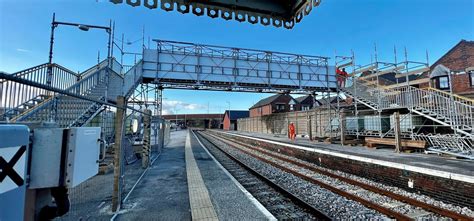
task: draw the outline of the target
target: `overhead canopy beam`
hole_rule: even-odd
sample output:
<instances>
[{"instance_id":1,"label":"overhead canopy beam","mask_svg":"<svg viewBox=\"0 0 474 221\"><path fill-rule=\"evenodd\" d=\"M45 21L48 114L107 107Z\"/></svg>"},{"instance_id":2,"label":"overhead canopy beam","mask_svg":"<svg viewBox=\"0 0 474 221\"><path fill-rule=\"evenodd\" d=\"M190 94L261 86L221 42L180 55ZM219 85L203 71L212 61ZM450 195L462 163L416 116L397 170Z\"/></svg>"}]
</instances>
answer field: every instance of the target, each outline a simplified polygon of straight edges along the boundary
<instances>
[{"instance_id":1,"label":"overhead canopy beam","mask_svg":"<svg viewBox=\"0 0 474 221\"><path fill-rule=\"evenodd\" d=\"M252 24L259 23L266 26L271 24L276 27L283 27L290 29L294 27L295 23L298 23L316 7L320 5L321 0L249 0L245 1L233 0L162 0L148 0L139 1L141 0L110 0L110 2L117 4L126 3L134 7L139 6L143 3L144 6L150 9L155 9L159 7L163 10L168 11L177 11L181 13L192 13L198 16L206 15L212 18L221 18L227 20L235 19L240 22L248 22Z\"/></svg>"}]
</instances>

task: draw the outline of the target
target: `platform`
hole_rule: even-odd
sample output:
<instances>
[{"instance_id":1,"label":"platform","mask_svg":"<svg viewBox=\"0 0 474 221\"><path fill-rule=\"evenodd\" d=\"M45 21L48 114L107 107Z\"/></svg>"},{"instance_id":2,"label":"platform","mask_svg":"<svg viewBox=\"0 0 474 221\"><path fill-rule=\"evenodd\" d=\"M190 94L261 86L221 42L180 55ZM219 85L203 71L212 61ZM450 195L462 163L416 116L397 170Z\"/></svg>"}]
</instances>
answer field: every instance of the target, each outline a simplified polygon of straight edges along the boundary
<instances>
[{"instance_id":1,"label":"platform","mask_svg":"<svg viewBox=\"0 0 474 221\"><path fill-rule=\"evenodd\" d=\"M206 150L202 148L193 133L186 130L172 132L169 144L164 148L163 152L138 184L123 206L123 210L116 220L229 220L237 218L244 220L267 220L273 217L260 204L226 173L221 166L216 163Z\"/></svg>"},{"instance_id":2,"label":"platform","mask_svg":"<svg viewBox=\"0 0 474 221\"><path fill-rule=\"evenodd\" d=\"M320 142L312 141L306 138L298 138L294 141L290 141L285 135L279 135L259 133L252 132L252 133L237 131L232 131L227 133L229 133L263 139L298 146L311 148L326 153L340 156L345 158L349 158L383 165L391 167L402 167L407 170L441 176L447 178L458 178L462 181L467 181L474 182L474 164L471 160L453 159L431 154L431 155L419 153L395 153L393 149L374 149L361 146L342 146L338 144L329 144Z\"/></svg>"}]
</instances>

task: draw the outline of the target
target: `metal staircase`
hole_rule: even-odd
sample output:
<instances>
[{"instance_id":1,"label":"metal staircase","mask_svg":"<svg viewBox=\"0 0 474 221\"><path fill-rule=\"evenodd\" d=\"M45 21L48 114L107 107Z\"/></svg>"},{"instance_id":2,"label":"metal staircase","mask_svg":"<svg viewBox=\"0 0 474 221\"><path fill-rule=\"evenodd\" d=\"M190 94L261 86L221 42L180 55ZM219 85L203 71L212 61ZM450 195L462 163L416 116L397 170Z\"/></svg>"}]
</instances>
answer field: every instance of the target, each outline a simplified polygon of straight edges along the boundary
<instances>
[{"instance_id":1,"label":"metal staircase","mask_svg":"<svg viewBox=\"0 0 474 221\"><path fill-rule=\"evenodd\" d=\"M339 89L343 92L369 108L380 111L390 109L396 109L405 108L412 112L452 129L455 132L451 134L411 134L412 139L426 141L431 147L427 150L439 153L447 153L453 155L474 159L474 101L460 96L432 88L421 89L410 86L392 87L378 86L359 79L354 79L348 87Z\"/></svg>"},{"instance_id":2,"label":"metal staircase","mask_svg":"<svg viewBox=\"0 0 474 221\"><path fill-rule=\"evenodd\" d=\"M14 122L40 122L51 121L56 123L61 127L77 127L84 126L103 110L102 103L90 101L60 94L55 95L50 92L43 90L38 90L29 86L16 84L15 82L2 81L0 87L0 92L5 95L17 98L3 101L0 102L6 108L2 116L3 120ZM121 69L121 65L113 59L107 60L107 59L79 74L73 72L66 69L59 65L53 64L52 86L70 93L83 96L94 100L106 102L115 102L117 96L122 95L129 95L133 90L141 81L141 62L137 64L124 75L120 75ZM44 64L13 74L16 76L31 80L37 83L46 84L47 81L45 75L50 64ZM31 93L32 90L37 90L35 93ZM61 76L56 75L61 72ZM65 79L65 75L70 77ZM61 79L61 84L57 81Z\"/></svg>"},{"instance_id":3,"label":"metal staircase","mask_svg":"<svg viewBox=\"0 0 474 221\"><path fill-rule=\"evenodd\" d=\"M474 137L474 103L472 100L434 89L421 89L410 86L404 86L396 88L386 89L386 87L373 85L369 87L365 82L356 79L351 86L341 89L345 94L355 99L359 102L374 110L379 110L399 108L406 108L418 114L445 126L449 126L458 133L465 136Z\"/></svg>"}]
</instances>

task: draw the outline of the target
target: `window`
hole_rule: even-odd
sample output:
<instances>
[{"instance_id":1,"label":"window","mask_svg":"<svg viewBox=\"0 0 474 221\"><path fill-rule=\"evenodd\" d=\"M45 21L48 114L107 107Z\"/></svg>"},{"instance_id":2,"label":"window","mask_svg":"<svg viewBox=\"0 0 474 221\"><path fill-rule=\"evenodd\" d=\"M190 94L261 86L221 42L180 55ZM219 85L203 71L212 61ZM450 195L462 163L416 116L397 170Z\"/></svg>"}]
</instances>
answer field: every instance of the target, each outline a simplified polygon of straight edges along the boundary
<instances>
[{"instance_id":1,"label":"window","mask_svg":"<svg viewBox=\"0 0 474 221\"><path fill-rule=\"evenodd\" d=\"M310 109L311 108L307 105L303 105L302 107L302 111L305 111Z\"/></svg>"},{"instance_id":2,"label":"window","mask_svg":"<svg viewBox=\"0 0 474 221\"><path fill-rule=\"evenodd\" d=\"M449 89L449 80L448 76L441 76L443 77L439 77L438 80L438 88L441 89Z\"/></svg>"},{"instance_id":3,"label":"window","mask_svg":"<svg viewBox=\"0 0 474 221\"><path fill-rule=\"evenodd\" d=\"M294 105L290 105L290 111L294 111Z\"/></svg>"},{"instance_id":4,"label":"window","mask_svg":"<svg viewBox=\"0 0 474 221\"><path fill-rule=\"evenodd\" d=\"M470 83L471 87L474 87L474 73L472 70L470 73L469 71L470 79Z\"/></svg>"},{"instance_id":5,"label":"window","mask_svg":"<svg viewBox=\"0 0 474 221\"><path fill-rule=\"evenodd\" d=\"M276 104L276 110L280 111L284 111L286 108L285 109L285 104Z\"/></svg>"}]
</instances>

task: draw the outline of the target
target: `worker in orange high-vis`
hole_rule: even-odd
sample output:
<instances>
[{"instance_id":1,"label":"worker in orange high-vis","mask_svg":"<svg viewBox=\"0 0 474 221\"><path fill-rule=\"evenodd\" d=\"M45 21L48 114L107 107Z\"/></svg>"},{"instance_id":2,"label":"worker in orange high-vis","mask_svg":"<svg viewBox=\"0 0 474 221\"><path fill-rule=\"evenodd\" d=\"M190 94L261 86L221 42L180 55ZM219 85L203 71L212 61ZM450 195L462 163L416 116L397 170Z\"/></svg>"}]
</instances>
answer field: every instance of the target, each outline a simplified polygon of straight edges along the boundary
<instances>
[{"instance_id":1,"label":"worker in orange high-vis","mask_svg":"<svg viewBox=\"0 0 474 221\"><path fill-rule=\"evenodd\" d=\"M289 137L291 140L295 140L296 136L295 126L294 126L293 122L291 122L288 128L289 136Z\"/></svg>"}]
</instances>

